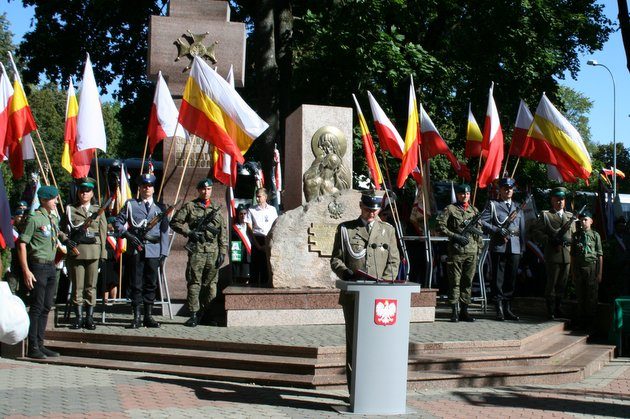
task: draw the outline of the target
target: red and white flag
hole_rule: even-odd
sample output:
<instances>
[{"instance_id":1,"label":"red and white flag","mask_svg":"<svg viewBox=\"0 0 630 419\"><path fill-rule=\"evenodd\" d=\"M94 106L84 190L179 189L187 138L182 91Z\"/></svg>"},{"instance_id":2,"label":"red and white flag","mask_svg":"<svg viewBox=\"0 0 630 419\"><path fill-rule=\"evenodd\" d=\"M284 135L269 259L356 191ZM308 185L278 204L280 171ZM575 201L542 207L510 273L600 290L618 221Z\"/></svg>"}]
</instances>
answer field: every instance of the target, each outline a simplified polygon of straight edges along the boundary
<instances>
[{"instance_id":1,"label":"red and white flag","mask_svg":"<svg viewBox=\"0 0 630 419\"><path fill-rule=\"evenodd\" d=\"M399 133L370 92L368 90L368 96L374 120L375 127L380 144L383 149L387 151L396 158L402 160L405 147L405 143Z\"/></svg>"},{"instance_id":2,"label":"red and white flag","mask_svg":"<svg viewBox=\"0 0 630 419\"><path fill-rule=\"evenodd\" d=\"M79 100L79 107L77 119L77 137L76 142L77 150L95 149L99 149L104 152L107 152L106 141L106 135L99 93L93 72L92 65L89 54L87 54Z\"/></svg>"},{"instance_id":3,"label":"red and white flag","mask_svg":"<svg viewBox=\"0 0 630 419\"><path fill-rule=\"evenodd\" d=\"M158 78L151 108L147 132L149 153L153 154L155 147L166 138L177 136L187 138L184 129L177 123L178 115L178 111L172 97L169 89L160 71L158 74Z\"/></svg>"},{"instance_id":4,"label":"red and white flag","mask_svg":"<svg viewBox=\"0 0 630 419\"><path fill-rule=\"evenodd\" d=\"M479 175L478 179L479 187L485 188L501 175L501 167L504 155L504 139L497 108L493 96L493 83L489 90L489 95L487 111L483 134L482 149L487 151L487 159L484 166Z\"/></svg>"},{"instance_id":5,"label":"red and white flag","mask_svg":"<svg viewBox=\"0 0 630 419\"><path fill-rule=\"evenodd\" d=\"M521 99L514 129L512 136L512 139L508 155L521 157L526 150L527 144L527 134L534 119L526 103Z\"/></svg>"}]
</instances>

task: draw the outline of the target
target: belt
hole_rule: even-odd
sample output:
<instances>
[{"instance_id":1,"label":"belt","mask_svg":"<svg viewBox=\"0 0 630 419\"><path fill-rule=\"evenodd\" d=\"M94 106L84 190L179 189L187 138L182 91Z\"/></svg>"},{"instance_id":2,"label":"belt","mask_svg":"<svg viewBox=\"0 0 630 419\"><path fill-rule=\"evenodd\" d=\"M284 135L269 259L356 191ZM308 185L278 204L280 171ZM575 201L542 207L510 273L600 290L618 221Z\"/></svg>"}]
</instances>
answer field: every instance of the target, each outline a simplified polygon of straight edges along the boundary
<instances>
[{"instance_id":1,"label":"belt","mask_svg":"<svg viewBox=\"0 0 630 419\"><path fill-rule=\"evenodd\" d=\"M45 265L50 264L54 264L54 260L48 260L39 258L31 257L28 260L29 262L37 264L43 264Z\"/></svg>"}]
</instances>

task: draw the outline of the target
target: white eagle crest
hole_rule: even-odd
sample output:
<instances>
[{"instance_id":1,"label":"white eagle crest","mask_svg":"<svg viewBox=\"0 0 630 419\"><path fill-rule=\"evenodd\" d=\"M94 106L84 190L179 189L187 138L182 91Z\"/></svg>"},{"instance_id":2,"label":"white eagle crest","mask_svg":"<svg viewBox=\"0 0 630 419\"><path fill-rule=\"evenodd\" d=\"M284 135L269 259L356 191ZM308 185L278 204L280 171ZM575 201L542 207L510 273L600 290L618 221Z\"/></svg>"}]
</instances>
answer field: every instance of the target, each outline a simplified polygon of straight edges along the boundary
<instances>
[{"instance_id":1,"label":"white eagle crest","mask_svg":"<svg viewBox=\"0 0 630 419\"><path fill-rule=\"evenodd\" d=\"M397 310L397 306L395 302L391 302L386 300L385 302L378 302L375 309L378 317L379 322L383 324L387 324L392 322Z\"/></svg>"}]
</instances>

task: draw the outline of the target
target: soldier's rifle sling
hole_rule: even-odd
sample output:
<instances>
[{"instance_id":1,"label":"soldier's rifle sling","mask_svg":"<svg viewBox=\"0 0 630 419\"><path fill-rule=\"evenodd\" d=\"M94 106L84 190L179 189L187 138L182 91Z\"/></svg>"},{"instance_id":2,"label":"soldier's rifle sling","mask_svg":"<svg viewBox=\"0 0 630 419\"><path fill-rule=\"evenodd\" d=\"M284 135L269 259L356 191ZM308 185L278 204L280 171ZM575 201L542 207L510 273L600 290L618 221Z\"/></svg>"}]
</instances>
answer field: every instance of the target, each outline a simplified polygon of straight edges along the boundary
<instances>
[{"instance_id":1,"label":"soldier's rifle sling","mask_svg":"<svg viewBox=\"0 0 630 419\"><path fill-rule=\"evenodd\" d=\"M562 239L566 233L570 228L572 223L576 221L584 212L586 209L587 205L585 204L577 213L573 214L571 218L564 223L560 228L556 234L555 239L558 241L562 240Z\"/></svg>"},{"instance_id":2,"label":"soldier's rifle sling","mask_svg":"<svg viewBox=\"0 0 630 419\"><path fill-rule=\"evenodd\" d=\"M504 222L500 224L499 228L506 228L515 220L518 215L518 213L524 210L528 203L532 198L532 194L528 194L528 195L523 203L513 210L508 216Z\"/></svg>"},{"instance_id":3,"label":"soldier's rifle sling","mask_svg":"<svg viewBox=\"0 0 630 419\"><path fill-rule=\"evenodd\" d=\"M141 230L138 238L142 241L146 238L146 236L150 230L163 220L164 218L169 216L174 211L175 207L174 205L170 205L165 211L154 216Z\"/></svg>"}]
</instances>

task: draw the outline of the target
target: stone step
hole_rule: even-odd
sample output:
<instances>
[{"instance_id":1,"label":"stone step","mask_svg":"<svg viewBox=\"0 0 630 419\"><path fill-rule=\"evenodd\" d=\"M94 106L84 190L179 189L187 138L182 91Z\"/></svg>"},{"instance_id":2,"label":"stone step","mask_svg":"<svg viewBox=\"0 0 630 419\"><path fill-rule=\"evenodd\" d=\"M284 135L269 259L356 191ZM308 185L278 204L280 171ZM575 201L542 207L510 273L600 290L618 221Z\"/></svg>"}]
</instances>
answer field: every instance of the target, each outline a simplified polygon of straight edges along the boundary
<instances>
[{"instance_id":1,"label":"stone step","mask_svg":"<svg viewBox=\"0 0 630 419\"><path fill-rule=\"evenodd\" d=\"M164 364L151 362L144 362L124 360L101 359L70 356L62 356L57 358L49 358L42 360L33 360L29 358L17 358L21 360L49 364L86 367L115 370L130 371L175 375L202 379L276 386L284 386L304 388L314 388L312 375L281 373L273 373L266 371L253 371L185 365Z\"/></svg>"}]
</instances>

